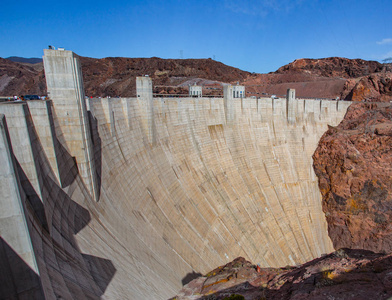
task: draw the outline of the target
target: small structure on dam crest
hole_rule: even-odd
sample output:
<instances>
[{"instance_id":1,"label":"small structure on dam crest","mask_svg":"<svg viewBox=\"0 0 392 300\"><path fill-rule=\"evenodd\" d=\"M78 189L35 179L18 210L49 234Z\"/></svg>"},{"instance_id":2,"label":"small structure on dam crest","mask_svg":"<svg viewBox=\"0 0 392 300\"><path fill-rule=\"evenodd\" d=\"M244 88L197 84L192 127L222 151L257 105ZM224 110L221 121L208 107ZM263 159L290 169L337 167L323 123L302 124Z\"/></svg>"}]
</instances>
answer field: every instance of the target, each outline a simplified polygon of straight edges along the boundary
<instances>
[{"instance_id":1,"label":"small structure on dam crest","mask_svg":"<svg viewBox=\"0 0 392 300\"><path fill-rule=\"evenodd\" d=\"M193 85L189 85L189 96L198 97L202 97L202 86L197 86L196 83Z\"/></svg>"}]
</instances>

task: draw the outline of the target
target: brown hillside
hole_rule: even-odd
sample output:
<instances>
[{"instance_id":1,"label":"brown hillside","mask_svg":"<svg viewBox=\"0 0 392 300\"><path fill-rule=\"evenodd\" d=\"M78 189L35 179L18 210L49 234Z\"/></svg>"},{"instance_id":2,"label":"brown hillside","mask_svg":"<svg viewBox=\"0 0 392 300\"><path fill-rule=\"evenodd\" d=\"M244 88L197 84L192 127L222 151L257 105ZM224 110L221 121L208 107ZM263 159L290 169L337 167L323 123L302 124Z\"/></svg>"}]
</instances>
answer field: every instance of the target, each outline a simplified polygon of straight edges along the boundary
<instances>
[{"instance_id":1,"label":"brown hillside","mask_svg":"<svg viewBox=\"0 0 392 300\"><path fill-rule=\"evenodd\" d=\"M0 58L0 95L5 96L9 96L27 94L33 94L46 95L46 84L44 76L43 67L42 63L34 64L24 64L11 61L6 59Z\"/></svg>"},{"instance_id":2,"label":"brown hillside","mask_svg":"<svg viewBox=\"0 0 392 300\"><path fill-rule=\"evenodd\" d=\"M383 101L388 101L392 100L391 84L392 71L390 66L381 64L375 61L367 61L359 59L351 59L332 57L323 59L298 59L291 63L280 68L275 72L267 74L258 74L247 79L242 83L249 88L246 90L256 95L273 94L284 96L288 88L294 88L298 97L335 98L356 101L370 100Z\"/></svg>"},{"instance_id":3,"label":"brown hillside","mask_svg":"<svg viewBox=\"0 0 392 300\"><path fill-rule=\"evenodd\" d=\"M148 75L153 79L154 93L167 94L187 94L187 85L195 83L205 86L203 94L222 95L222 85L226 83L234 83L239 82L247 87L247 96L268 96L274 94L280 96L284 96L288 88L294 88L298 97L333 98L340 98L354 101L371 99L380 101L390 101L392 97L392 90L390 66L383 65L375 61L353 60L333 57L324 59L300 59L280 68L276 72L267 74L253 74L231 67L210 59L163 59L155 57L151 58L106 58L100 59L80 57L86 94L87 96L98 97L113 96L132 97L136 95L135 77ZM0 58L0 95L7 96L29 94L46 95L46 86L42 63L35 64L19 63Z\"/></svg>"},{"instance_id":4,"label":"brown hillside","mask_svg":"<svg viewBox=\"0 0 392 300\"><path fill-rule=\"evenodd\" d=\"M351 59L336 57L328 57L330 58L316 59L298 59L293 62L278 69L275 73L279 74L296 73L306 73L314 76L329 77L354 78L365 76L374 73L381 72L383 68L382 64L376 61L368 61L360 59Z\"/></svg>"},{"instance_id":5,"label":"brown hillside","mask_svg":"<svg viewBox=\"0 0 392 300\"><path fill-rule=\"evenodd\" d=\"M160 92L163 86L168 87L164 91L171 88L174 92L187 93L186 89L179 87L183 82L193 78L200 78L222 82L232 82L245 80L244 79L251 74L210 59L163 59L155 57L151 58L109 58L97 59L81 57L81 61L86 93L88 96L117 96L134 97L136 93L136 89L135 80L136 76L141 76L148 75L152 78L154 86L156 87L154 92Z\"/></svg>"},{"instance_id":6,"label":"brown hillside","mask_svg":"<svg viewBox=\"0 0 392 300\"><path fill-rule=\"evenodd\" d=\"M86 95L91 96L115 96L132 97L136 95L135 77L140 76L149 75L153 80L155 89L154 92L187 93L187 89L180 86L186 81L198 78L220 82L225 82L229 83L238 81L242 81L251 74L210 59L182 59L140 58L109 58L97 59L84 57L80 57L81 62ZM46 95L46 88L42 63L32 65L13 62L5 59L0 58L0 95L12 95L33 94Z\"/></svg>"}]
</instances>

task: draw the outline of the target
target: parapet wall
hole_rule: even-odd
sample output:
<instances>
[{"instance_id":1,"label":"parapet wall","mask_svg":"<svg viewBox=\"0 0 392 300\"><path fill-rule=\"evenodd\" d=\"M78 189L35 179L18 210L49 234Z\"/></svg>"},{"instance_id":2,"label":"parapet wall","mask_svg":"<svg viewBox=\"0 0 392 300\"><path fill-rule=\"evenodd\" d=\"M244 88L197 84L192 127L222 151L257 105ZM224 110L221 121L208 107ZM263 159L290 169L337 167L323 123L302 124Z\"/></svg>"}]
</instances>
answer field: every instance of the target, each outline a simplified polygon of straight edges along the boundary
<instances>
[{"instance_id":1,"label":"parapet wall","mask_svg":"<svg viewBox=\"0 0 392 300\"><path fill-rule=\"evenodd\" d=\"M139 98L87 99L87 111L77 110L81 103L64 101L61 108L61 122L58 110L52 101L0 104L0 113L5 115L1 126L3 139L0 144L1 157L10 168L0 169L1 191L4 196L11 181L15 191L9 203L2 199L2 207L12 205L17 209L11 214L23 224L12 231L6 226L6 215L0 221L3 243L2 259L12 266L16 261L32 272L30 278L31 293L18 289L18 283L25 279L11 268L4 268L3 277L13 278L14 288L0 292L10 296L44 294L46 298L83 299L167 299L174 295L189 278L206 272L239 256L261 265L275 267L299 264L333 250L321 204L321 196L312 166L312 155L328 125L336 126L342 119L350 102L325 100L229 98L150 98L147 106ZM91 177L80 168L80 159L70 150L76 145L80 150L81 160L89 152L88 164L94 166ZM72 114L70 121L74 127L77 114L82 113L79 125L83 128L65 133L67 112ZM90 145L80 143L80 132L85 128ZM12 236L21 237L25 246L17 248ZM90 178L95 178L96 193L91 193Z\"/></svg>"}]
</instances>

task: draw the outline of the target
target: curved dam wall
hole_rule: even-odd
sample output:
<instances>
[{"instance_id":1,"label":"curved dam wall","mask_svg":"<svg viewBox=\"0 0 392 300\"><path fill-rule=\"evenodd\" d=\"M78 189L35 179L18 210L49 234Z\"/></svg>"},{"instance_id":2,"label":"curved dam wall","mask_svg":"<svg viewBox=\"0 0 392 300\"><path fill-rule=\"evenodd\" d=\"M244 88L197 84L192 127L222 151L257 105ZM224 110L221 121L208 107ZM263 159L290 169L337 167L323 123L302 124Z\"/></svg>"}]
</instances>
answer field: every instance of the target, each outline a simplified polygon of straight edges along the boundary
<instances>
[{"instance_id":1,"label":"curved dam wall","mask_svg":"<svg viewBox=\"0 0 392 300\"><path fill-rule=\"evenodd\" d=\"M54 89L83 94L78 77L65 75L64 69L60 73L45 62L45 70L53 101L32 101L0 105L1 123L0 157L8 168L1 173L2 213L0 217L2 274L0 279L9 282L9 288L2 287L1 294L28 298L32 296L50 299L166 299L171 297L191 278L241 256L261 265L275 267L299 264L333 250L321 206L321 196L312 166L312 155L320 138L329 125L337 125L343 117L350 102L288 99L210 98L154 98L141 80L136 98L87 99L68 93L70 99L77 99L74 104L66 98L57 100ZM78 73L77 57L71 56L71 74ZM50 83L52 76L68 76L69 81ZM69 82L74 82L80 91L76 90ZM11 221L19 226L8 226Z\"/></svg>"}]
</instances>

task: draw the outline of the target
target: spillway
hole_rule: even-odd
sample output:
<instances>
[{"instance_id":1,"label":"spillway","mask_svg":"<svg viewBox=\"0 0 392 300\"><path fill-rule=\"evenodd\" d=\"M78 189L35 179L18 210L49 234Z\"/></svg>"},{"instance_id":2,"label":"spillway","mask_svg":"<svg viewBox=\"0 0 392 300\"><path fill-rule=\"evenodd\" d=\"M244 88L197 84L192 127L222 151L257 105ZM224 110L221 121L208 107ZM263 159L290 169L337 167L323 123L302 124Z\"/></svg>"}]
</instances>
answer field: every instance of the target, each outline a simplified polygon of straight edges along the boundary
<instances>
[{"instance_id":1,"label":"spillway","mask_svg":"<svg viewBox=\"0 0 392 300\"><path fill-rule=\"evenodd\" d=\"M67 75L77 73L77 59L71 54L70 68L45 60L45 70L52 101L0 104L1 122L0 157L7 168L1 174L2 207L14 207L0 214L2 245L0 253L3 262L0 277L9 287L2 287L2 294L54 299L169 299L190 279L241 256L262 266L276 267L300 264L333 250L321 204L321 196L312 166L312 155L328 125L336 126L343 118L349 103L344 101L291 99L220 98L145 98L142 86L136 98L88 99L84 106L84 97L74 106L67 98L74 87L64 83L64 77L79 84L81 79ZM10 221L18 224L11 228Z\"/></svg>"}]
</instances>

